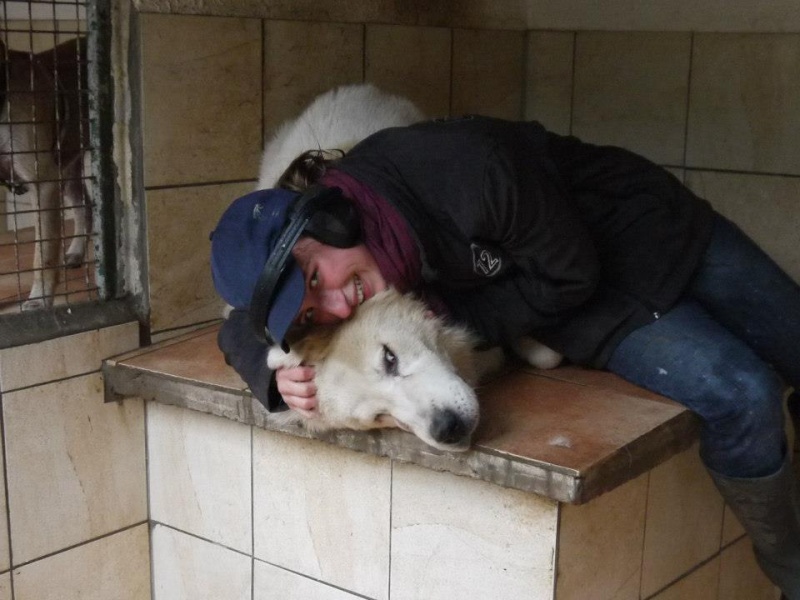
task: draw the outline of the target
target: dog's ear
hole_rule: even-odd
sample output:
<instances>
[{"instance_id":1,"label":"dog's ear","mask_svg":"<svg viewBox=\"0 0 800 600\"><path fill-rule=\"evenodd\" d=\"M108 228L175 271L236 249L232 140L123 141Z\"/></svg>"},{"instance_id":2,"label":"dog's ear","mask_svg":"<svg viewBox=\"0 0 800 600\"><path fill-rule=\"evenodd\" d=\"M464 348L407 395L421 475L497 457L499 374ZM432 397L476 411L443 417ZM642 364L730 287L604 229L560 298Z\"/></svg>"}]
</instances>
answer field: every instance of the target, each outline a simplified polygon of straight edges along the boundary
<instances>
[{"instance_id":1,"label":"dog's ear","mask_svg":"<svg viewBox=\"0 0 800 600\"><path fill-rule=\"evenodd\" d=\"M292 351L285 353L279 345L275 345L270 348L267 355L267 365L270 369L275 370L282 368L291 368L299 366L302 362L302 357Z\"/></svg>"}]
</instances>

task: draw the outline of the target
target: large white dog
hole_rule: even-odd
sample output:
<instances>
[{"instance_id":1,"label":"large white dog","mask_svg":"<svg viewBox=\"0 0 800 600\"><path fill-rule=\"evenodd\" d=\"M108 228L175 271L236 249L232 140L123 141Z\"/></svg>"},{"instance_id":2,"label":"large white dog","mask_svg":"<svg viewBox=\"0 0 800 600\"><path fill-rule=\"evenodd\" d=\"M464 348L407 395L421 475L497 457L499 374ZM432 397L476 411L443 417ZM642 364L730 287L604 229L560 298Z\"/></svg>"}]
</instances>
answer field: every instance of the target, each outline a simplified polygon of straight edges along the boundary
<instances>
[{"instance_id":1,"label":"large white dog","mask_svg":"<svg viewBox=\"0 0 800 600\"><path fill-rule=\"evenodd\" d=\"M498 369L502 361L502 352L482 352L479 360L474 350L474 338L466 329L449 326L433 316L420 301L388 289L364 303L352 319L338 326L317 328L301 341L294 343L289 355L276 348L270 350L268 361L270 368L297 366L302 363L315 365L318 406L316 418L305 419L292 411L283 414L284 423L296 422L316 431L338 428L363 429L399 427L413 433L430 445L444 450L466 450L478 420L478 405L472 386L486 373ZM285 123L265 147L257 189L272 188L290 162L305 151L313 149L346 151L363 138L383 128L407 125L424 119L424 115L407 99L385 93L369 84L340 87L321 95L295 120ZM553 368L561 362L561 355L530 338L522 338L514 349L527 362L539 368Z\"/></svg>"},{"instance_id":2,"label":"large white dog","mask_svg":"<svg viewBox=\"0 0 800 600\"><path fill-rule=\"evenodd\" d=\"M312 431L345 428L360 430L389 427L398 427L412 433L433 447L454 451L466 450L478 421L478 402L472 386L488 371L498 368L502 363L502 353L481 353L481 360L474 351L475 339L466 329L447 325L429 312L421 301L388 288L360 306L356 317L336 326L319 326L293 345L288 355L277 347L270 349L268 360L270 368L297 366L302 363L315 365L315 380L319 404L314 418L304 419L292 411L282 414L284 423L301 422Z\"/></svg>"}]
</instances>

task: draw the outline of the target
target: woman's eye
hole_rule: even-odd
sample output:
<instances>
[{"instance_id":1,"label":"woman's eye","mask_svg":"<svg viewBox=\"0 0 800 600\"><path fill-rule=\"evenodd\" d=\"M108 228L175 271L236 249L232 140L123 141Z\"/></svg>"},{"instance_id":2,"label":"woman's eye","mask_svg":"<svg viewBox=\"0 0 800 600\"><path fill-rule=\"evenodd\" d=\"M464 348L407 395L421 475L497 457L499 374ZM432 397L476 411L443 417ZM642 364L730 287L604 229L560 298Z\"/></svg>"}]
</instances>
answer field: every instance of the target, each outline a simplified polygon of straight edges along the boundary
<instances>
[{"instance_id":1,"label":"woman's eye","mask_svg":"<svg viewBox=\"0 0 800 600\"><path fill-rule=\"evenodd\" d=\"M311 289L315 289L319 284L319 279L318 272L314 271L309 281L309 286Z\"/></svg>"}]
</instances>

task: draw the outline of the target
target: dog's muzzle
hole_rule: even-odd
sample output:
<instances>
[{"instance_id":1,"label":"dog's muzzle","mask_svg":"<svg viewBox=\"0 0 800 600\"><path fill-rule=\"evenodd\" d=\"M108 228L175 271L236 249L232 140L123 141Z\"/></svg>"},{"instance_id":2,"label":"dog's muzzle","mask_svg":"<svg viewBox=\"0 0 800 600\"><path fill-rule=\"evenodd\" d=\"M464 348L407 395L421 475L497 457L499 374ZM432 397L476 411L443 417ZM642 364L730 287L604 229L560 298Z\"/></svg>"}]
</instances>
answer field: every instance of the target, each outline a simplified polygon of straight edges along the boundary
<instances>
[{"instance_id":1,"label":"dog's muzzle","mask_svg":"<svg viewBox=\"0 0 800 600\"><path fill-rule=\"evenodd\" d=\"M472 432L474 428L474 423L465 421L463 417L451 409L444 409L435 412L429 431L430 436L439 443L446 445L465 445L469 443Z\"/></svg>"}]
</instances>

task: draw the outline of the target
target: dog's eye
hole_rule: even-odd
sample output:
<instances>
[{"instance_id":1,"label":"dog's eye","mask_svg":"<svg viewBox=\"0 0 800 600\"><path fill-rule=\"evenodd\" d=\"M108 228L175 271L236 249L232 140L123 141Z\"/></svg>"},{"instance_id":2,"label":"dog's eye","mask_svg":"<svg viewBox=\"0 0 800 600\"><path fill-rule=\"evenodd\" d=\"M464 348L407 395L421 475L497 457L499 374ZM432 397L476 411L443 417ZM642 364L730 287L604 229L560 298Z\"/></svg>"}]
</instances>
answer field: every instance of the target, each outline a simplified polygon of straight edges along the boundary
<instances>
[{"instance_id":1,"label":"dog's eye","mask_svg":"<svg viewBox=\"0 0 800 600\"><path fill-rule=\"evenodd\" d=\"M398 366L399 362L397 357L391 349L387 345L383 345L383 365L385 373L394 376L398 375Z\"/></svg>"}]
</instances>

